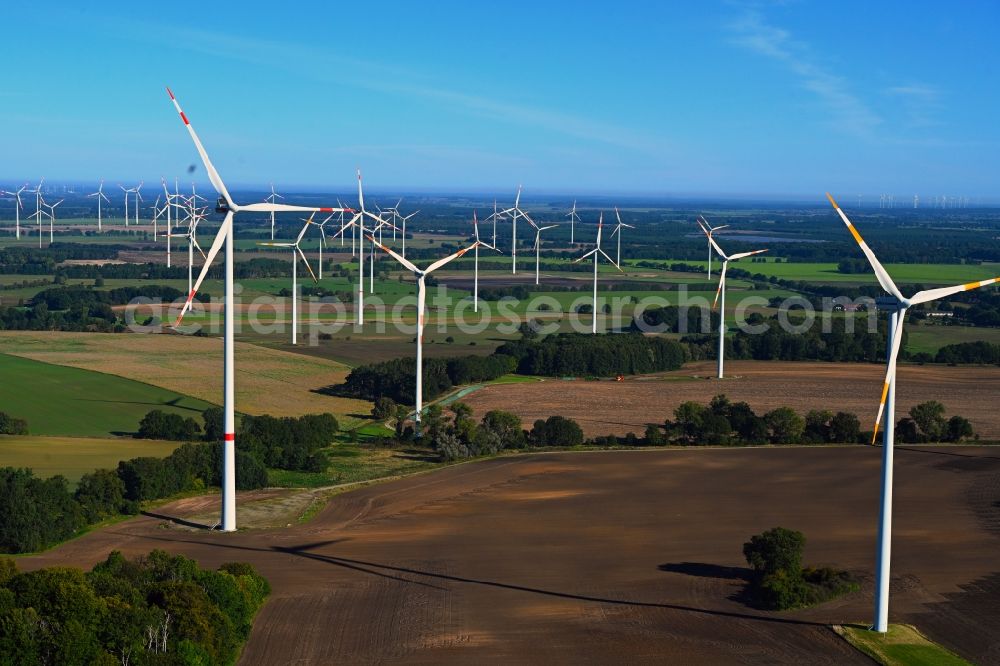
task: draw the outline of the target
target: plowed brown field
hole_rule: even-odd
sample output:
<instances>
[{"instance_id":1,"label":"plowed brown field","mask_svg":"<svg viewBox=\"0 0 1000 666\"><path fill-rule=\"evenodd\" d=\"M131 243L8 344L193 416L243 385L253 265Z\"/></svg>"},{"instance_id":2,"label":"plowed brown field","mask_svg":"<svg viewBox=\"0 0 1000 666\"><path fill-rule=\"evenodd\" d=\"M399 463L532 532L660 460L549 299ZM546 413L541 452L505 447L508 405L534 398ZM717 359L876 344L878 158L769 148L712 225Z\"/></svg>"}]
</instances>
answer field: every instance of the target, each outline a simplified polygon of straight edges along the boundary
<instances>
[{"instance_id":1,"label":"plowed brown field","mask_svg":"<svg viewBox=\"0 0 1000 666\"><path fill-rule=\"evenodd\" d=\"M827 624L869 619L880 457L878 448L857 446L594 452L526 455L459 465L339 495L311 523L283 530L254 530L229 534L192 530L145 516L92 533L39 556L18 560L22 569L53 565L91 565L116 548L133 555L158 548L185 554L212 568L232 559L252 562L271 582L274 592L257 620L241 664L503 663L870 664L832 633ZM891 621L913 623L928 635L977 663L995 663L1000 646L1000 452L989 447L901 448L897 451ZM759 612L738 601L743 563L740 545L751 535L777 525L804 530L807 536L806 562L855 570L864 582L860 591L808 610L780 613ZM160 514L187 515L204 510L204 502L187 500L158 510Z\"/></svg>"},{"instance_id":2,"label":"plowed brown field","mask_svg":"<svg viewBox=\"0 0 1000 666\"><path fill-rule=\"evenodd\" d=\"M557 414L577 420L588 437L634 433L641 436L649 423L662 424L680 403L691 400L704 404L722 392L734 401L747 401L758 414L783 406L790 406L803 415L811 409L853 412L860 418L863 428L871 429L884 379L884 366L872 364L732 361L726 364L727 380L714 380L715 362L692 363L675 372L655 376L628 378L624 382L606 381L564 380L487 386L462 399L480 415L494 408L517 413L529 429L534 420ZM896 419L902 418L914 404L935 399L945 404L949 414L966 416L983 439L1000 440L1000 411L994 403L1000 392L1000 367L905 366L898 369Z\"/></svg>"}]
</instances>

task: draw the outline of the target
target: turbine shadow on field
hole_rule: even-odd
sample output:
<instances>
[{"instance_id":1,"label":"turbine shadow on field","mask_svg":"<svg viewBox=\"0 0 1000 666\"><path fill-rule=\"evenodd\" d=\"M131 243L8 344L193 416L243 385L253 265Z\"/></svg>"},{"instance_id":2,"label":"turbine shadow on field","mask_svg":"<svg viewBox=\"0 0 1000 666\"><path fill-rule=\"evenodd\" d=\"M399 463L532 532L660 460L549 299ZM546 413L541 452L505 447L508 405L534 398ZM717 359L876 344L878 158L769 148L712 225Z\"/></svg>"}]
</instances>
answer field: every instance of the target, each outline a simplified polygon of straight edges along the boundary
<instances>
[{"instance_id":1,"label":"turbine shadow on field","mask_svg":"<svg viewBox=\"0 0 1000 666\"><path fill-rule=\"evenodd\" d=\"M140 511L140 515L156 519L165 520L175 524L196 529L209 530L213 529L213 526L195 522L177 517L145 511Z\"/></svg>"},{"instance_id":2,"label":"turbine shadow on field","mask_svg":"<svg viewBox=\"0 0 1000 666\"><path fill-rule=\"evenodd\" d=\"M659 565L658 569L665 572L676 573L697 577L736 581L740 581L744 584L740 589L727 597L731 601L737 602L753 608L758 608L749 592L749 586L752 575L752 570L745 567L732 567L700 562L681 562L679 563L667 563Z\"/></svg>"},{"instance_id":3,"label":"turbine shadow on field","mask_svg":"<svg viewBox=\"0 0 1000 666\"><path fill-rule=\"evenodd\" d=\"M893 448L897 451L901 451L934 455L976 459L1000 460L1000 456L975 455L966 453L961 453L950 451L944 451L937 449L922 448L902 446L897 445Z\"/></svg>"},{"instance_id":4,"label":"turbine shadow on field","mask_svg":"<svg viewBox=\"0 0 1000 666\"><path fill-rule=\"evenodd\" d=\"M657 568L662 571L683 574L698 577L749 581L751 574L751 570L745 567L731 567L706 563L694 562L662 563Z\"/></svg>"},{"instance_id":5,"label":"turbine shadow on field","mask_svg":"<svg viewBox=\"0 0 1000 666\"><path fill-rule=\"evenodd\" d=\"M306 552L316 547L338 543L341 539L293 546L252 547L212 541L181 539L143 535L141 539L194 544L212 547L267 553L282 553L409 584L413 584L445 591L447 588L404 577L400 574L425 577L447 582L476 585L559 598L622 606L671 610L696 614L798 626L827 627L824 623L776 616L707 609L671 603L609 598L538 588L504 582L470 578L337 556Z\"/></svg>"},{"instance_id":6,"label":"turbine shadow on field","mask_svg":"<svg viewBox=\"0 0 1000 666\"><path fill-rule=\"evenodd\" d=\"M141 401L116 400L93 398L74 398L78 401L89 402L96 402L114 404L148 405L154 407L170 407L177 409L200 413L205 411L196 407L191 407L179 404L184 398L180 397L173 400L163 402Z\"/></svg>"}]
</instances>

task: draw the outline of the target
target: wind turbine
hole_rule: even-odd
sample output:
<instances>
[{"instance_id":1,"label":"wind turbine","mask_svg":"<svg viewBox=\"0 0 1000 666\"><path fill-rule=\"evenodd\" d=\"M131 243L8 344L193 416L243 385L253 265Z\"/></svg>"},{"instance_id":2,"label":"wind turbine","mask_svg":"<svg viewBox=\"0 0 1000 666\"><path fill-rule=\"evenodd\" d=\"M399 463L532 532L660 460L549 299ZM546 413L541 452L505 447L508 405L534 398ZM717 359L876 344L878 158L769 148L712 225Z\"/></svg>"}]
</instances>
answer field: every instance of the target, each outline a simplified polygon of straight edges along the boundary
<instances>
[{"instance_id":1,"label":"wind turbine","mask_svg":"<svg viewBox=\"0 0 1000 666\"><path fill-rule=\"evenodd\" d=\"M412 272L417 280L418 291L417 296L416 365L415 412L415 433L419 438L422 407L422 349L425 311L426 291L425 277L453 260L460 257L478 245L478 240L472 245L442 259L437 260L425 269L421 269L389 248L375 240L374 236L368 235L373 244L387 253L403 266Z\"/></svg>"},{"instance_id":2,"label":"wind turbine","mask_svg":"<svg viewBox=\"0 0 1000 666\"><path fill-rule=\"evenodd\" d=\"M313 224L312 220L315 213L313 213L308 220L304 220L305 223L294 242L262 242L257 244L261 246L287 248L292 248L292 321L291 344L297 345L298 319L298 300L297 267L298 258L301 257L314 282L319 282L300 246L303 237L310 225Z\"/></svg>"},{"instance_id":3,"label":"wind turbine","mask_svg":"<svg viewBox=\"0 0 1000 666\"><path fill-rule=\"evenodd\" d=\"M128 227L129 223L129 210L128 206L129 196L130 193L135 195L134 207L136 210L135 214L136 224L138 224L138 211L140 196L137 187L131 188L126 188L120 184L119 186L125 194L125 226ZM139 187L141 187L141 181Z\"/></svg>"},{"instance_id":4,"label":"wind turbine","mask_svg":"<svg viewBox=\"0 0 1000 666\"><path fill-rule=\"evenodd\" d=\"M203 216L200 215L189 221L188 231L181 233L173 233L169 230L165 235L168 240L173 237L182 238L186 238L188 242L188 290L190 294L193 288L193 251L196 247L205 261L207 259L203 250L196 240L196 228ZM189 307L190 300L185 308Z\"/></svg>"},{"instance_id":5,"label":"wind turbine","mask_svg":"<svg viewBox=\"0 0 1000 666\"><path fill-rule=\"evenodd\" d=\"M43 200L42 205L49 208L48 216L50 221L49 227L50 237L50 244L52 244L54 240L54 228L53 230L54 222L55 208L59 205L65 200L62 199L57 202L53 204L47 204ZM40 247L41 245L41 238L40 240Z\"/></svg>"},{"instance_id":6,"label":"wind turbine","mask_svg":"<svg viewBox=\"0 0 1000 666\"><path fill-rule=\"evenodd\" d=\"M708 238L711 245L723 259L723 263L715 299L713 303L713 309L718 305L721 297L717 369L717 379L724 379L724 345L727 329L725 321L725 280L729 261L735 261L750 256L766 252L766 249L727 255L717 244L707 228L699 220L699 225Z\"/></svg>"},{"instance_id":7,"label":"wind turbine","mask_svg":"<svg viewBox=\"0 0 1000 666\"><path fill-rule=\"evenodd\" d=\"M477 212L474 210L473 214L474 234L475 241L473 246L475 251L474 256L474 291L473 296L474 308L474 312L478 312L478 272L479 250L480 246L499 252L495 245L490 245L483 242L479 239Z\"/></svg>"},{"instance_id":8,"label":"wind turbine","mask_svg":"<svg viewBox=\"0 0 1000 666\"><path fill-rule=\"evenodd\" d=\"M955 286L920 291L908 298L903 296L885 269L832 196L828 192L827 197L872 266L879 284L889 296L880 300L879 309L887 309L891 313L888 331L887 354L887 368L874 428L872 444L876 441L879 425L884 415L881 499L876 574L875 616L873 626L874 631L884 633L888 627L888 615L891 533L894 436L894 419L896 370L906 312L909 307L937 300L952 295L996 283L1000 278L994 278Z\"/></svg>"},{"instance_id":9,"label":"wind turbine","mask_svg":"<svg viewBox=\"0 0 1000 666\"><path fill-rule=\"evenodd\" d=\"M273 183L270 184L271 190L271 195L265 198L265 202L271 203L275 203L277 199L281 199L285 198L276 193L274 187ZM271 239L273 242L275 233L275 214L272 210L270 215L271 219Z\"/></svg>"},{"instance_id":10,"label":"wind turbine","mask_svg":"<svg viewBox=\"0 0 1000 666\"><path fill-rule=\"evenodd\" d=\"M235 215L241 211L254 212L286 211L299 212L333 212L337 209L295 206L284 204L260 203L241 206L234 202L215 168L190 122L171 91L166 89L200 156L213 186L219 195L216 211L225 215L197 280L187 296L184 308L174 323L174 328L178 326L220 249L225 245L224 332L224 430L222 489L222 514L221 526L223 531L234 531L236 527L235 496L235 448L234 339L235 314L234 309L234 261L233 220Z\"/></svg>"},{"instance_id":11,"label":"wind turbine","mask_svg":"<svg viewBox=\"0 0 1000 666\"><path fill-rule=\"evenodd\" d=\"M539 285L540 250L540 235L542 231L554 228L560 225L555 224L542 227L537 226L530 218L526 218L531 226L535 229L535 238L534 247L536 255L536 267L535 284Z\"/></svg>"},{"instance_id":12,"label":"wind turbine","mask_svg":"<svg viewBox=\"0 0 1000 666\"><path fill-rule=\"evenodd\" d=\"M512 261L512 274L516 274L516 222L519 215L530 221L532 220L524 211L519 208L519 202L523 186L519 185L517 191L514 206L499 212L502 215L512 214L512 243L511 247Z\"/></svg>"},{"instance_id":13,"label":"wind turbine","mask_svg":"<svg viewBox=\"0 0 1000 666\"><path fill-rule=\"evenodd\" d=\"M708 238L708 260L707 279L711 280L712 254L713 236L714 232L727 227L728 229L729 225L721 225L713 228L703 216L699 215L700 221L700 225L707 234Z\"/></svg>"},{"instance_id":14,"label":"wind turbine","mask_svg":"<svg viewBox=\"0 0 1000 666\"><path fill-rule=\"evenodd\" d=\"M492 244L495 248L497 244L496 240L497 236L496 231L497 227L496 226L498 220L506 220L506 216L502 212L498 211L496 198L494 201L494 210L487 220L488 221L492 220Z\"/></svg>"},{"instance_id":15,"label":"wind turbine","mask_svg":"<svg viewBox=\"0 0 1000 666\"><path fill-rule=\"evenodd\" d=\"M96 197L98 205L98 227L100 233L102 230L102 199L110 204L110 201L107 196L103 193L103 184L104 182L103 178L100 182L98 190L94 193L86 195L88 197Z\"/></svg>"},{"instance_id":16,"label":"wind turbine","mask_svg":"<svg viewBox=\"0 0 1000 666\"><path fill-rule=\"evenodd\" d=\"M620 215L617 206L615 212L617 220L616 226L611 235L613 236L617 235L617 246L616 263L620 266L621 243L622 233L621 228L627 228L634 229L634 226L626 224L621 221Z\"/></svg>"},{"instance_id":17,"label":"wind turbine","mask_svg":"<svg viewBox=\"0 0 1000 666\"><path fill-rule=\"evenodd\" d=\"M596 239L595 248L575 260L575 264L593 255L594 259L593 288L593 294L592 333L596 335L597 331L598 302L597 293L598 260L599 255L603 255L615 268L621 271L620 267L603 250L600 245L603 225L603 210L600 214Z\"/></svg>"},{"instance_id":18,"label":"wind turbine","mask_svg":"<svg viewBox=\"0 0 1000 666\"><path fill-rule=\"evenodd\" d=\"M580 218L576 211L577 203L574 199L572 210L565 215L570 218L569 219L571 226L571 244L575 244L574 233L575 222L579 222Z\"/></svg>"},{"instance_id":19,"label":"wind turbine","mask_svg":"<svg viewBox=\"0 0 1000 666\"><path fill-rule=\"evenodd\" d=\"M27 219L35 218L38 226L39 234L39 246L41 249L41 220L43 213L42 208L43 204L42 195L42 185L44 181L44 176L34 190L27 190L27 192L35 195L36 205L36 211Z\"/></svg>"},{"instance_id":20,"label":"wind turbine","mask_svg":"<svg viewBox=\"0 0 1000 666\"><path fill-rule=\"evenodd\" d=\"M405 256L406 248L406 222L421 211L417 210L405 216L400 215L399 218L402 223L401 231L402 243L402 256L406 257ZM394 240L395 238L395 230L394 232Z\"/></svg>"},{"instance_id":21,"label":"wind turbine","mask_svg":"<svg viewBox=\"0 0 1000 666\"><path fill-rule=\"evenodd\" d=\"M161 209L159 205L160 196L158 195L156 200L151 207L152 211L153 211L152 220L154 228L154 241L158 239L158 220L161 215L164 211L164 209Z\"/></svg>"},{"instance_id":22,"label":"wind turbine","mask_svg":"<svg viewBox=\"0 0 1000 666\"><path fill-rule=\"evenodd\" d=\"M20 239L20 211L23 207L23 204L20 195L26 188L26 185L22 185L18 190L12 192L8 191L3 193L15 197L16 227L16 239Z\"/></svg>"},{"instance_id":23,"label":"wind turbine","mask_svg":"<svg viewBox=\"0 0 1000 666\"><path fill-rule=\"evenodd\" d=\"M372 216L379 221L376 226L368 231L373 235L376 230L379 234L378 242L382 243L382 227L391 226L395 229L395 225L385 220L378 216ZM370 293L374 293L374 278L375 248L373 243L372 251L370 255L370 280L369 278Z\"/></svg>"}]
</instances>

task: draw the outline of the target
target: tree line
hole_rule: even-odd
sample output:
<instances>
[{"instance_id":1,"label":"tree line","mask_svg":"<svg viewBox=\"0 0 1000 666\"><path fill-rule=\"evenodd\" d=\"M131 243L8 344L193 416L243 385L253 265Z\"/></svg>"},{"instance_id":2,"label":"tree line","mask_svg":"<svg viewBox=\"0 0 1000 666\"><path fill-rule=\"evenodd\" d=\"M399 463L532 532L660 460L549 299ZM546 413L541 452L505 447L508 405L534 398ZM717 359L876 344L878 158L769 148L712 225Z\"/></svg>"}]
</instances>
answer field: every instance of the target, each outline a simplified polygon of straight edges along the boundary
<instances>
[{"instance_id":1,"label":"tree line","mask_svg":"<svg viewBox=\"0 0 1000 666\"><path fill-rule=\"evenodd\" d=\"M14 560L0 557L0 660L5 664L90 664L108 666L116 664L233 664L251 629L253 620L271 591L268 581L246 563L226 562L215 570L201 569L193 559L157 550L130 560L115 550L87 573L77 568L55 567L20 573Z\"/></svg>"}]
</instances>

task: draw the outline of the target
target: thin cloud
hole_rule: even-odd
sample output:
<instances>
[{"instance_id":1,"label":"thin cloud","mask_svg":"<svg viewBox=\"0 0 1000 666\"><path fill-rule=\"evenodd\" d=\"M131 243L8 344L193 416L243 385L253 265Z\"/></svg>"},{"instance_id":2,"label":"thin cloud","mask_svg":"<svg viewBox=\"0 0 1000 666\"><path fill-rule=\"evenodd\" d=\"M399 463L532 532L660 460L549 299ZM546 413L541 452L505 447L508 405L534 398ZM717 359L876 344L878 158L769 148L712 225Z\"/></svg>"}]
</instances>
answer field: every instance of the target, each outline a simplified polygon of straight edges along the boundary
<instances>
[{"instance_id":1,"label":"thin cloud","mask_svg":"<svg viewBox=\"0 0 1000 666\"><path fill-rule=\"evenodd\" d=\"M806 44L794 40L790 32L784 29L767 23L758 11L750 10L728 27L733 34L732 43L778 62L795 75L804 89L814 94L827 108L841 129L847 132L863 136L872 136L882 120L861 98L850 92L848 84L844 78L829 71L814 61Z\"/></svg>"},{"instance_id":2,"label":"thin cloud","mask_svg":"<svg viewBox=\"0 0 1000 666\"><path fill-rule=\"evenodd\" d=\"M115 34L140 35L143 43L156 38L166 46L271 68L280 68L298 75L306 74L317 81L382 93L405 99L419 98L437 103L451 111L459 110L469 115L496 121L536 127L568 136L659 156L671 146L662 137L638 133L620 126L591 120L575 114L526 105L501 102L491 97L450 89L431 82L420 72L341 55L333 51L295 43L227 35L179 26L150 26L142 22L122 18L118 23L126 27ZM300 65L305 61L310 64L306 69Z\"/></svg>"},{"instance_id":3,"label":"thin cloud","mask_svg":"<svg viewBox=\"0 0 1000 666\"><path fill-rule=\"evenodd\" d=\"M886 93L900 102L907 124L911 128L920 128L943 125L937 116L943 107L943 91L933 86L925 84L912 83L910 84L890 87Z\"/></svg>"}]
</instances>

